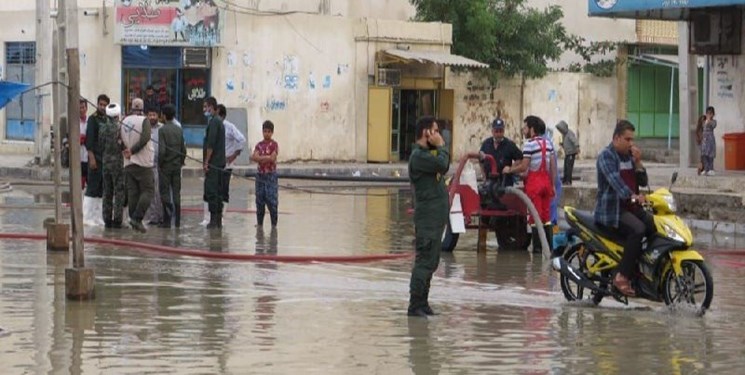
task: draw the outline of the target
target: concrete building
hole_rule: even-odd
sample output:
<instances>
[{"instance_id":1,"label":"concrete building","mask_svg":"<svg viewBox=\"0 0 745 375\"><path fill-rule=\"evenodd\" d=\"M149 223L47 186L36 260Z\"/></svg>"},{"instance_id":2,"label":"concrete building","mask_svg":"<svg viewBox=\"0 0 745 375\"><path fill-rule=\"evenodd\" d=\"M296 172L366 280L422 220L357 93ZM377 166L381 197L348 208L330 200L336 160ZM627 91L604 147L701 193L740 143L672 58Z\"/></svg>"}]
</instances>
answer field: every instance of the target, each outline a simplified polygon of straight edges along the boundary
<instances>
[{"instance_id":1,"label":"concrete building","mask_svg":"<svg viewBox=\"0 0 745 375\"><path fill-rule=\"evenodd\" d=\"M451 72L450 65L479 69L484 64L450 54L452 27L448 24L410 22L415 10L406 0L366 1L344 0L225 1L171 0L167 2L109 1L79 0L78 21L82 95L92 101L103 92L127 109L132 98L145 95L147 85L154 86L153 103L173 102L178 108L177 118L183 123L188 143L198 158L204 129L201 101L211 94L230 109L228 117L248 134L250 148L261 136L261 123L267 119L275 122L281 161L310 160L393 162L406 159L413 139L414 119L427 114L452 120L453 151L456 158L479 147L481 140L490 135L489 123L498 114L508 120L508 135L519 140L520 119L529 114L539 114L550 126L564 119L580 134L582 156L591 157L609 141L608 130L618 117L627 117L627 68L620 68L616 77L600 78L584 73L555 72L540 80L505 79L493 85L469 71ZM36 14L33 2L0 2L0 39L0 77L33 83L33 65L47 64L52 57L50 49L36 44ZM39 128L47 132L54 116L49 115L48 96L35 97L33 91L0 113L0 152L33 154ZM563 1L568 31L586 36L589 30L601 30L596 40L629 41L630 46L643 35L635 21L591 20L569 1ZM577 59L569 54L554 67L558 70ZM536 0L530 6L542 7L549 2ZM42 137L42 147L50 141Z\"/></svg>"},{"instance_id":2,"label":"concrete building","mask_svg":"<svg viewBox=\"0 0 745 375\"><path fill-rule=\"evenodd\" d=\"M131 99L144 96L148 85L154 88L153 104L175 103L178 108L177 116L184 126L187 142L195 148L201 145L205 120L202 114L202 100L211 94L230 109L229 117L247 132L252 144L260 139L261 123L268 119L276 123L275 136L281 147L280 160L391 161L400 158L391 146L410 143L413 123L405 122L393 133L391 118L379 123L380 113L393 113L393 92L413 91L417 98L409 103L414 115L430 114L439 116L452 105L443 105L440 100L455 97L442 95L445 67L453 64L479 66L483 64L449 54L452 27L446 24L409 22L414 10L406 1L366 2L352 1L279 1L219 2L189 0L145 3L122 0L107 2L80 0L78 18L82 95L93 102L99 93L105 93L128 110ZM37 50L35 44L35 6L26 2L0 4L0 22L5 23L0 35L5 42L0 47L6 79L33 82L33 66L50 58L51 51ZM32 153L35 138L38 102L30 92L20 102L10 106L0 118L0 135L3 152ZM379 69L384 61L389 66L407 66L403 70ZM391 135L401 131L403 141L393 143ZM429 98L429 102L418 100L420 96ZM381 102L379 94L388 96Z\"/></svg>"},{"instance_id":3,"label":"concrete building","mask_svg":"<svg viewBox=\"0 0 745 375\"><path fill-rule=\"evenodd\" d=\"M715 134L717 141L717 156L714 169L722 169L726 163L737 162L745 167L745 155L726 150L722 137L725 133L745 133L744 116L742 105L744 80L741 67L745 61L742 53L744 40L742 24L745 2L738 0L689 0L684 2L652 1L633 0L621 2L613 0L589 0L587 5L591 16L647 20L678 20L679 44L679 63L680 153L679 164L686 167L697 163L694 135L697 116L703 112L700 103L704 102L716 108L718 124ZM697 84L697 56L705 56L704 85ZM738 160L726 160L727 155L735 155Z\"/></svg>"}]
</instances>

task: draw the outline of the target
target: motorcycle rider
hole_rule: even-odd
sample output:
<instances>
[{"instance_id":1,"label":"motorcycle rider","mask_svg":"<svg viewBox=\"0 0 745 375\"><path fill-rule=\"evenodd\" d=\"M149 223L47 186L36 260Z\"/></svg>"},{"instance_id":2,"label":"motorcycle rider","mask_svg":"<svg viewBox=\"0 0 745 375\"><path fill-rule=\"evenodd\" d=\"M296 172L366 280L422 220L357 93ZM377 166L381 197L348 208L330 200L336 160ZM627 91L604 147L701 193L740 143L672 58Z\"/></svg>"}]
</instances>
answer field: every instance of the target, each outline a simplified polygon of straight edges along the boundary
<instances>
[{"instance_id":1,"label":"motorcycle rider","mask_svg":"<svg viewBox=\"0 0 745 375\"><path fill-rule=\"evenodd\" d=\"M642 241L645 235L649 235L655 231L653 218L639 205L645 201L645 196L639 193L639 186L647 185L648 177L641 160L641 151L633 145L635 130L635 126L626 120L619 120L614 130L612 142L600 152L596 163L598 188L594 216L597 223L604 226L617 229L626 238L623 255L616 274L613 280L613 285L618 291L627 296L634 296L635 292L630 282L636 271L636 263L641 254L642 248Z\"/></svg>"}]
</instances>

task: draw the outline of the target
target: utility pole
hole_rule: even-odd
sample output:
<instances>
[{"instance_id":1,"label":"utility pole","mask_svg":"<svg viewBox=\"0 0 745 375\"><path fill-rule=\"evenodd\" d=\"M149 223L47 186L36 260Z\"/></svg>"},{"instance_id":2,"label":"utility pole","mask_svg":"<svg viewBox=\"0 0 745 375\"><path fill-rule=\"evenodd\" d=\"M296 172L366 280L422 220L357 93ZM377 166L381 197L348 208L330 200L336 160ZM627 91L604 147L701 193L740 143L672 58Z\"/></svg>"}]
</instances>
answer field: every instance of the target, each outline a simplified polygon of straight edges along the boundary
<instances>
[{"instance_id":1,"label":"utility pole","mask_svg":"<svg viewBox=\"0 0 745 375\"><path fill-rule=\"evenodd\" d=\"M50 4L49 0L36 0L36 21L35 44L36 51L35 68L35 87L52 81L52 70L50 66L51 61L49 54L51 47L50 42L52 22L50 15ZM36 90L36 125L34 141L35 154L35 158L40 165L49 165L50 153L49 148L45 146L50 137L51 121L52 116L50 102L51 91L50 87L46 86ZM58 136L59 132L54 134Z\"/></svg>"},{"instance_id":2,"label":"utility pole","mask_svg":"<svg viewBox=\"0 0 745 375\"><path fill-rule=\"evenodd\" d=\"M84 244L83 240L84 234L82 208L81 173L79 168L71 167L70 172L70 182L73 247L73 262L72 267L65 270L66 288L67 299L80 300L86 300L95 298L95 276L93 268L85 268L84 253ZM60 8L66 12L65 25L68 33L66 49L68 82L67 95L67 113L69 119L78 119L80 115L79 110L80 86L80 73L78 43L77 14L77 0L59 0ZM70 157L71 166L80 166L80 147L79 142L71 142ZM79 126L69 126L70 139L79 139L80 133Z\"/></svg>"},{"instance_id":3,"label":"utility pole","mask_svg":"<svg viewBox=\"0 0 745 375\"><path fill-rule=\"evenodd\" d=\"M63 129L62 123L67 121L61 114L60 98L65 92L59 82L52 85L53 96L52 107L54 119L53 124L54 140L54 192L55 212L54 223L46 226L47 236L47 250L58 251L69 251L70 228L68 224L64 224L62 218L62 177L61 156ZM49 33L49 29L43 32L37 31L37 85L51 81L52 76L59 80L58 74L60 67L66 65L59 62L59 43L57 38L60 33L57 29L53 33L51 46L49 45L48 38L41 38ZM40 120L37 127L36 148L36 154L42 165L44 158L43 153L46 149L43 145L43 138L39 136L45 131L50 115L48 105L42 104L40 110L43 116L37 116ZM45 0L37 0L36 8L37 14L37 23L41 29L45 21L50 25L51 21L49 2ZM59 28L59 19L64 20L64 12L58 11L57 25ZM51 70L42 67L46 67L50 59L49 51L51 47ZM48 103L43 96L43 103ZM50 90L46 86L44 91ZM41 75L45 77L40 81Z\"/></svg>"}]
</instances>

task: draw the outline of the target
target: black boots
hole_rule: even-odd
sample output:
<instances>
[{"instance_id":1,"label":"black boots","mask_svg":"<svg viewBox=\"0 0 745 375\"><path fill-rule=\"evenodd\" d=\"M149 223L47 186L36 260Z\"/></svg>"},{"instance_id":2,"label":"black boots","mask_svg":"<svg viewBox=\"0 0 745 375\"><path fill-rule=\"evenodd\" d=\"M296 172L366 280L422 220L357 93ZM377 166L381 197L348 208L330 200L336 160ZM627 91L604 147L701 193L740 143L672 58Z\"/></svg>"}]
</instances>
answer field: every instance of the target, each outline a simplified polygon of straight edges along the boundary
<instances>
[{"instance_id":1,"label":"black boots","mask_svg":"<svg viewBox=\"0 0 745 375\"><path fill-rule=\"evenodd\" d=\"M167 229L171 228L171 218L172 220L170 213L164 211L162 221L158 228L162 228Z\"/></svg>"},{"instance_id":2,"label":"black boots","mask_svg":"<svg viewBox=\"0 0 745 375\"><path fill-rule=\"evenodd\" d=\"M210 212L210 222L207 226L207 229L221 229L222 227L222 212Z\"/></svg>"},{"instance_id":3,"label":"black boots","mask_svg":"<svg viewBox=\"0 0 745 375\"><path fill-rule=\"evenodd\" d=\"M409 306L407 311L407 315L411 317L425 317L429 316L438 315L439 314L435 313L429 305L427 300L427 296L420 296L410 295L410 301Z\"/></svg>"},{"instance_id":4,"label":"black boots","mask_svg":"<svg viewBox=\"0 0 745 375\"><path fill-rule=\"evenodd\" d=\"M535 225L531 226L532 234L533 253L542 253L542 246L539 235L538 230L543 230L545 234L549 248L549 254L553 255L553 224L546 224L540 229Z\"/></svg>"},{"instance_id":5,"label":"black boots","mask_svg":"<svg viewBox=\"0 0 745 375\"><path fill-rule=\"evenodd\" d=\"M172 215L172 207L173 206L164 204L163 207L163 213L162 222L160 223L159 228L163 228L166 229L171 228Z\"/></svg>"}]
</instances>

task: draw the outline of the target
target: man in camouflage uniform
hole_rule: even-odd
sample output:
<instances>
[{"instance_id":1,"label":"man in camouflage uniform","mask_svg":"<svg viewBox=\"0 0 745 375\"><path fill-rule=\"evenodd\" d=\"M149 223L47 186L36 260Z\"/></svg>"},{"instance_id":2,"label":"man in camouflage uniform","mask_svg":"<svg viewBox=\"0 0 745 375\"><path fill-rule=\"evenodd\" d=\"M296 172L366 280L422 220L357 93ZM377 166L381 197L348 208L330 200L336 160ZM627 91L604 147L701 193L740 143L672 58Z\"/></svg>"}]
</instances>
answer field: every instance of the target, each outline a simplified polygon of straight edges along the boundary
<instances>
[{"instance_id":1,"label":"man in camouflage uniform","mask_svg":"<svg viewBox=\"0 0 745 375\"><path fill-rule=\"evenodd\" d=\"M120 125L119 118L121 110L117 104L111 103L107 108L108 121L101 126L99 133L99 139L98 144L101 151L103 164L103 217L106 228L122 228L123 211L125 195L124 182L122 143L120 136Z\"/></svg>"}]
</instances>

